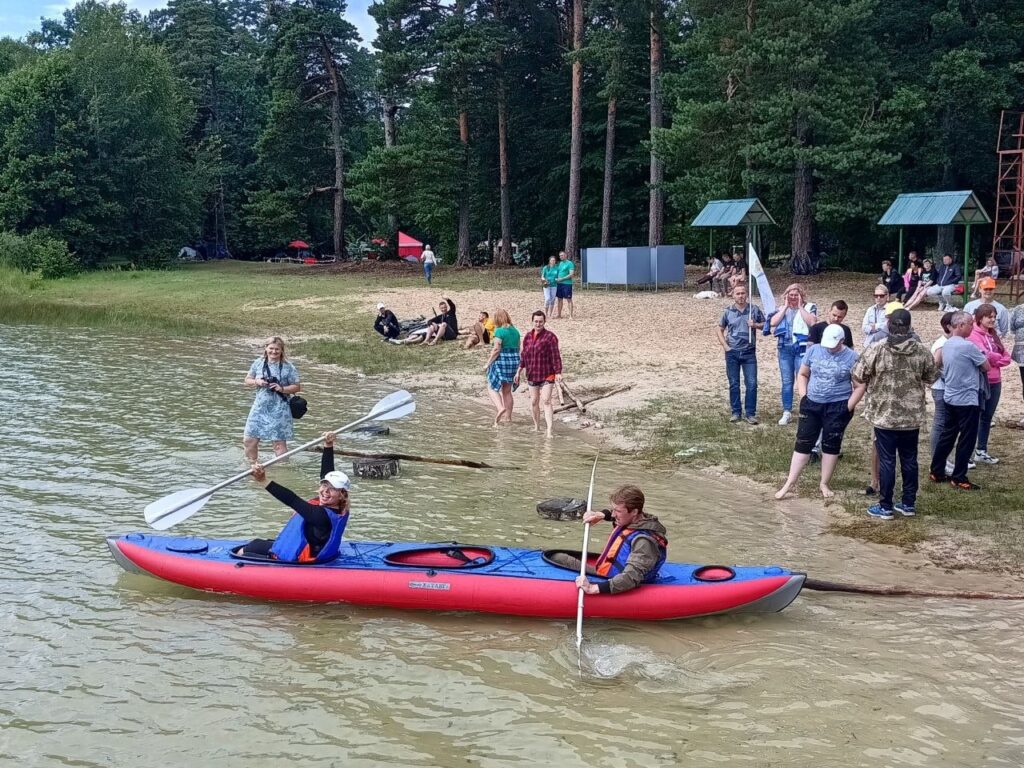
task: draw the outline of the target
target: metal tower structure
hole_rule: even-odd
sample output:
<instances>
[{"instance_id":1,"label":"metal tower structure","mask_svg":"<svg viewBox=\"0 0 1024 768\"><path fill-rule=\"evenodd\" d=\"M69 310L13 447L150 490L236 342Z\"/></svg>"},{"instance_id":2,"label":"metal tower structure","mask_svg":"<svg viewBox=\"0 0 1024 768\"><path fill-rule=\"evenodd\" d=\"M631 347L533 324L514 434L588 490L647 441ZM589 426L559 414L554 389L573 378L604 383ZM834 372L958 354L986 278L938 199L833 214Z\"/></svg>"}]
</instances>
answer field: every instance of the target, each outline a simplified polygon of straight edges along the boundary
<instances>
[{"instance_id":1,"label":"metal tower structure","mask_svg":"<svg viewBox=\"0 0 1024 768\"><path fill-rule=\"evenodd\" d=\"M1011 301L1015 304L1024 292L1024 268L1022 264L1024 253L1024 111L1011 111L1004 110L1001 114L997 147L998 165L998 178L996 188L995 220L992 253L1002 273L1008 272Z\"/></svg>"}]
</instances>

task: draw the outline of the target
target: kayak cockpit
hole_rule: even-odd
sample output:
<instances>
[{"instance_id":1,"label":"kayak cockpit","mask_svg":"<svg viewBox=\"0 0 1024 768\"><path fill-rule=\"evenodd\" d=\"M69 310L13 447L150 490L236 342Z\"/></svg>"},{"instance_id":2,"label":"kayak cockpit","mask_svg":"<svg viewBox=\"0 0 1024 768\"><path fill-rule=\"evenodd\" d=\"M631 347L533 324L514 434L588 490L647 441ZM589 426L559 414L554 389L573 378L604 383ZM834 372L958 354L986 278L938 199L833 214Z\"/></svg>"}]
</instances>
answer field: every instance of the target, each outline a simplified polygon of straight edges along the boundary
<instances>
[{"instance_id":1,"label":"kayak cockpit","mask_svg":"<svg viewBox=\"0 0 1024 768\"><path fill-rule=\"evenodd\" d=\"M465 570L485 566L493 562L495 557L494 552L488 547L464 545L454 543L412 548L386 554L383 558L384 562L391 566L438 569L454 569Z\"/></svg>"}]
</instances>

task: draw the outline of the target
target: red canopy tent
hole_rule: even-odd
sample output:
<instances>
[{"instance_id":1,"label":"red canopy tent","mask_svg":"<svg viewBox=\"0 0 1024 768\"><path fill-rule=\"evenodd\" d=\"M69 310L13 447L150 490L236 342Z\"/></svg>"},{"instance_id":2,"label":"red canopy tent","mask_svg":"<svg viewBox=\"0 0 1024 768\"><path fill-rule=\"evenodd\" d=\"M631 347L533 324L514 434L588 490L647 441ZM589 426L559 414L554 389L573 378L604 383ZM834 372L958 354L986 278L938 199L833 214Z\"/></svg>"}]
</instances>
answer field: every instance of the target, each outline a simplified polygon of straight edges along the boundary
<instances>
[{"instance_id":1,"label":"red canopy tent","mask_svg":"<svg viewBox=\"0 0 1024 768\"><path fill-rule=\"evenodd\" d=\"M417 262L424 249L423 243L402 232L398 232L398 254L400 258L410 261Z\"/></svg>"}]
</instances>

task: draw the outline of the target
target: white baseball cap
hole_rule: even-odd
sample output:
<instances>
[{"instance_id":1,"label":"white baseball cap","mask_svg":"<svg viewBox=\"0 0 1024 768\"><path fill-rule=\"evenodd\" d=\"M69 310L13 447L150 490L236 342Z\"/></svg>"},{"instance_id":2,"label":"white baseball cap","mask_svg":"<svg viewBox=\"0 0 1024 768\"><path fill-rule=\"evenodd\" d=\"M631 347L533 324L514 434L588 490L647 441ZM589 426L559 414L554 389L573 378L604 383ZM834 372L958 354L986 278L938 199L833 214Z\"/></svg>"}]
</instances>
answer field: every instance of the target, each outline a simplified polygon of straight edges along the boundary
<instances>
[{"instance_id":1,"label":"white baseball cap","mask_svg":"<svg viewBox=\"0 0 1024 768\"><path fill-rule=\"evenodd\" d=\"M385 309L385 304L383 303L379 303L378 302L377 307L378 310Z\"/></svg>"},{"instance_id":2,"label":"white baseball cap","mask_svg":"<svg viewBox=\"0 0 1024 768\"><path fill-rule=\"evenodd\" d=\"M350 481L347 475L340 471L330 471L321 479L321 483L327 483L337 490L350 490Z\"/></svg>"},{"instance_id":3,"label":"white baseball cap","mask_svg":"<svg viewBox=\"0 0 1024 768\"><path fill-rule=\"evenodd\" d=\"M841 325L833 323L827 326L823 333L821 344L825 349L835 349L840 343L844 341L845 336L845 332Z\"/></svg>"}]
</instances>

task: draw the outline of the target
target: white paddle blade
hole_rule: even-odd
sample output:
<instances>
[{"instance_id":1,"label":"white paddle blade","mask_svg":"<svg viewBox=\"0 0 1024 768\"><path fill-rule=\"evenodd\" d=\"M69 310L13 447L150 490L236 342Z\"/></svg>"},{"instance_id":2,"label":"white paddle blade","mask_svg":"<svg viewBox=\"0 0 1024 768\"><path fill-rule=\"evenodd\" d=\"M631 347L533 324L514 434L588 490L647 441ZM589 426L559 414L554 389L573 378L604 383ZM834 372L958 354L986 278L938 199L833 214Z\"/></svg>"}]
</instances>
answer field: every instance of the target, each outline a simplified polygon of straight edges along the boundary
<instances>
[{"instance_id":1,"label":"white paddle blade","mask_svg":"<svg viewBox=\"0 0 1024 768\"><path fill-rule=\"evenodd\" d=\"M383 413L379 415L374 415L373 421L386 421L401 418L409 415L415 412L416 408L415 402L410 400L409 402L387 413Z\"/></svg>"},{"instance_id":2,"label":"white paddle blade","mask_svg":"<svg viewBox=\"0 0 1024 768\"><path fill-rule=\"evenodd\" d=\"M157 530L166 530L183 521L205 506L210 497L206 488L193 488L179 491L164 497L146 506L144 510L145 521Z\"/></svg>"},{"instance_id":3,"label":"white paddle blade","mask_svg":"<svg viewBox=\"0 0 1024 768\"><path fill-rule=\"evenodd\" d=\"M415 405L412 394L404 390L400 390L382 399L374 406L369 415L372 420L380 421L398 418L411 414L415 411Z\"/></svg>"}]
</instances>

